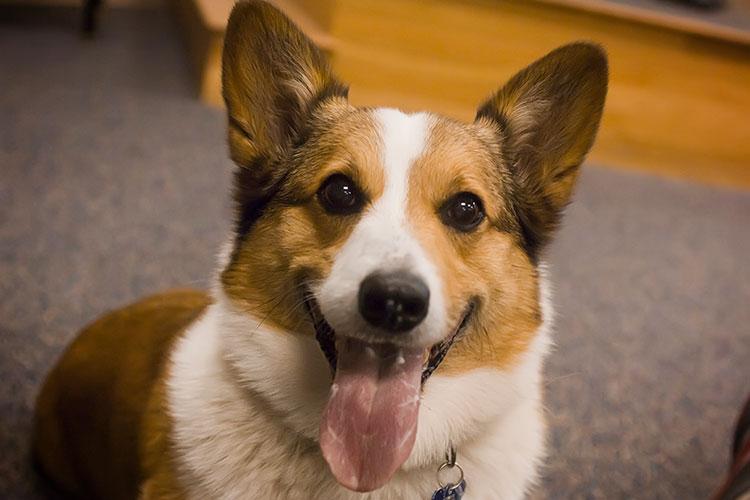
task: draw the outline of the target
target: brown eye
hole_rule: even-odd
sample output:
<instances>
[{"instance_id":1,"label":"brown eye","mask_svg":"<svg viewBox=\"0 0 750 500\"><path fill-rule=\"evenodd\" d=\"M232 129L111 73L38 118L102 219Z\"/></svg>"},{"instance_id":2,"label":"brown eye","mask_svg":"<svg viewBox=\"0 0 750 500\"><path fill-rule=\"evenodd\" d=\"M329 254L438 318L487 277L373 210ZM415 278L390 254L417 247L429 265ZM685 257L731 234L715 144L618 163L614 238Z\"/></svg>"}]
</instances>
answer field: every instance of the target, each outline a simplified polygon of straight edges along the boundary
<instances>
[{"instance_id":1,"label":"brown eye","mask_svg":"<svg viewBox=\"0 0 750 500\"><path fill-rule=\"evenodd\" d=\"M448 199L441 207L439 211L443 223L461 232L469 232L476 228L482 221L485 215L482 203L478 197L472 193L466 192L461 192Z\"/></svg>"},{"instance_id":2,"label":"brown eye","mask_svg":"<svg viewBox=\"0 0 750 500\"><path fill-rule=\"evenodd\" d=\"M324 209L330 213L338 215L348 215L359 211L363 204L363 198L355 183L349 178L342 174L333 174L325 180L318 192L318 197L320 202Z\"/></svg>"}]
</instances>

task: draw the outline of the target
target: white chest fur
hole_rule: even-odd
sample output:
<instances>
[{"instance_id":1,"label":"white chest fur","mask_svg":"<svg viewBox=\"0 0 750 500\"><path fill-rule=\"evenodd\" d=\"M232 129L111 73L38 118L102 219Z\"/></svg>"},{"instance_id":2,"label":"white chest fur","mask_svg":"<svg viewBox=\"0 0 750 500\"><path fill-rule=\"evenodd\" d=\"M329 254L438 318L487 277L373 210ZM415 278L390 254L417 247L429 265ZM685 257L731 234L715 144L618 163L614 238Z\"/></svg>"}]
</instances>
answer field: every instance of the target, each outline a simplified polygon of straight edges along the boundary
<instances>
[{"instance_id":1,"label":"white chest fur","mask_svg":"<svg viewBox=\"0 0 750 500\"><path fill-rule=\"evenodd\" d=\"M468 488L464 499L520 499L535 480L544 450L544 425L541 407L541 366L548 343L549 306L544 308L546 321L524 359L511 372L483 369L451 377L433 375L425 386L421 405L416 443L411 456L386 487L369 494L357 494L340 487L332 477L316 443L318 424L330 381L328 368L314 340L306 336L274 332L232 309L226 298L219 293L215 304L189 329L172 354L168 393L180 479L191 498L242 499L252 498L409 499L429 498L436 485L436 472L450 440L458 447L459 462L465 470Z\"/></svg>"}]
</instances>

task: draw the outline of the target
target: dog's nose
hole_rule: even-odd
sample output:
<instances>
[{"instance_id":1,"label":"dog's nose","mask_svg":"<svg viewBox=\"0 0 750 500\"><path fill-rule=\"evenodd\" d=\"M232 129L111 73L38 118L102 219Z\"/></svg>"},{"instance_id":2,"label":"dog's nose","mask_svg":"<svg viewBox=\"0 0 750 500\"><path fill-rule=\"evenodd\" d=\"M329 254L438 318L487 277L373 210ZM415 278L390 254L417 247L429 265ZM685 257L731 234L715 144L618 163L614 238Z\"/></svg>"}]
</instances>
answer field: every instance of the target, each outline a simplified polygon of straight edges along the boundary
<instances>
[{"instance_id":1,"label":"dog's nose","mask_svg":"<svg viewBox=\"0 0 750 500\"><path fill-rule=\"evenodd\" d=\"M372 273L361 282L359 293L359 307L360 313L369 324L395 333L408 331L418 325L426 316L428 309L430 292L424 281L414 274L403 272L389 273Z\"/></svg>"}]
</instances>

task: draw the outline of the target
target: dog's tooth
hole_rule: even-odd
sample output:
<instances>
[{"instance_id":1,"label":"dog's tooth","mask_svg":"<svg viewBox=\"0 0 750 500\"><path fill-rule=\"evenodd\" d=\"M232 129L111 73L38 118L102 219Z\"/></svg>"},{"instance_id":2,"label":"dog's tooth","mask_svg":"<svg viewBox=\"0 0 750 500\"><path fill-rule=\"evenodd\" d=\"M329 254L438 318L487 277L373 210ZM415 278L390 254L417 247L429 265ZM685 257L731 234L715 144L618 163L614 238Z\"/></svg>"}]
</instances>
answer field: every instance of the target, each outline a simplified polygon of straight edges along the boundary
<instances>
[{"instance_id":1,"label":"dog's tooth","mask_svg":"<svg viewBox=\"0 0 750 500\"><path fill-rule=\"evenodd\" d=\"M405 363L405 358L404 358L402 350L399 350L397 354L396 361L395 361L397 365L401 365Z\"/></svg>"},{"instance_id":2,"label":"dog's tooth","mask_svg":"<svg viewBox=\"0 0 750 500\"><path fill-rule=\"evenodd\" d=\"M376 358L378 357L377 354L373 348L369 346L366 346L365 349L366 354L370 357L372 358Z\"/></svg>"}]
</instances>

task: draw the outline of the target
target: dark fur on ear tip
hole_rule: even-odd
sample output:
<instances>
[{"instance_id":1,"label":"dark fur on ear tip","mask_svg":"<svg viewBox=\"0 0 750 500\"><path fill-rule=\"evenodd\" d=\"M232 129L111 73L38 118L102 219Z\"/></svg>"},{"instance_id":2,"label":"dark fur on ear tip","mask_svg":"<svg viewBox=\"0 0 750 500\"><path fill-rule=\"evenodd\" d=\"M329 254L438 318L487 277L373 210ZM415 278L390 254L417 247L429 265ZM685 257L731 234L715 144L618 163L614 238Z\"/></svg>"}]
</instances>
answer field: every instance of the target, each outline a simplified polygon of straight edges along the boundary
<instances>
[{"instance_id":1,"label":"dark fur on ear tip","mask_svg":"<svg viewBox=\"0 0 750 500\"><path fill-rule=\"evenodd\" d=\"M595 139L602 113L607 90L608 64L606 53L601 46L588 42L575 42L556 49L519 72L478 109L477 120L493 123L499 133L504 162L512 180L513 205L521 230L522 242L533 261L547 243L558 224L563 210L570 200L579 168Z\"/></svg>"},{"instance_id":2,"label":"dark fur on ear tip","mask_svg":"<svg viewBox=\"0 0 750 500\"><path fill-rule=\"evenodd\" d=\"M296 141L312 111L321 101L335 96L346 98L349 89L336 79L325 56L305 34L279 10L267 2L255 0L245 0L237 3L232 10L225 35L222 65L222 92L227 108L230 126L229 140L232 157L239 165L252 165L256 156L281 156Z\"/></svg>"},{"instance_id":3,"label":"dark fur on ear tip","mask_svg":"<svg viewBox=\"0 0 750 500\"><path fill-rule=\"evenodd\" d=\"M556 70L562 73L559 85L567 83L571 81L588 84L590 78L592 87L599 89L600 98L602 106L607 92L609 73L608 57L605 49L599 44L587 41L578 41L557 48L528 67L515 74L509 82L478 108L475 119L486 118L492 120L502 130L506 130L509 124L507 115L500 113L504 109L498 106L498 99L502 98L503 91L507 91L511 87L521 87L524 80L534 77L541 71L547 73L546 77L552 77Z\"/></svg>"}]
</instances>

